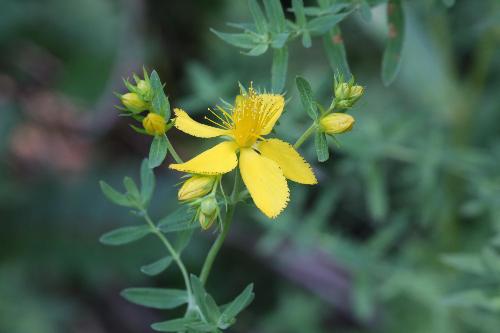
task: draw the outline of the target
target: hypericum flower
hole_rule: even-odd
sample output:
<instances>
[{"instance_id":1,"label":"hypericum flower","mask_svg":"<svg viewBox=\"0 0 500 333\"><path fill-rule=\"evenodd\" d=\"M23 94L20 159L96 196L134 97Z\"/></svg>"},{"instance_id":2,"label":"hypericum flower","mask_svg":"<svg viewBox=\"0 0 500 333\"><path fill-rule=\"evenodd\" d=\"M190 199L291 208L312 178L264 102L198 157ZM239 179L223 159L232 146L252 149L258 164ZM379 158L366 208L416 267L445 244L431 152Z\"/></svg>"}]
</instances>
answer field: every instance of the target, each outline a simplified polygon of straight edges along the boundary
<instances>
[{"instance_id":1,"label":"hypericum flower","mask_svg":"<svg viewBox=\"0 0 500 333\"><path fill-rule=\"evenodd\" d=\"M282 95L268 94L257 94L253 88L249 88L247 94L240 94L236 98L234 107L226 110L218 106L219 114L212 112L217 119L210 121L219 127L214 127L202 124L190 118L184 110L174 109L176 117L175 126L180 130L195 137L208 138L223 136L229 139L200 154L187 162L180 164L171 164L169 168L184 172L209 175L214 175L227 173L234 169L238 164L242 178L256 206L266 215L271 218L275 218L286 206L289 200L289 191L286 179L305 184L316 184L317 180L310 166L290 144L277 139L266 139L262 137L270 133L284 109L284 99ZM239 160L237 155L239 151Z\"/></svg>"},{"instance_id":2,"label":"hypericum flower","mask_svg":"<svg viewBox=\"0 0 500 333\"><path fill-rule=\"evenodd\" d=\"M215 182L216 177L212 176L198 175L194 175L184 182L178 192L178 199L181 201L185 201L200 198L205 195L209 193L212 189Z\"/></svg>"},{"instance_id":3,"label":"hypericum flower","mask_svg":"<svg viewBox=\"0 0 500 333\"><path fill-rule=\"evenodd\" d=\"M351 130L356 120L350 115L343 113L331 113L324 117L320 121L320 126L322 131L328 134L338 134L346 132Z\"/></svg>"},{"instance_id":4,"label":"hypericum flower","mask_svg":"<svg viewBox=\"0 0 500 333\"><path fill-rule=\"evenodd\" d=\"M147 109L149 105L136 93L131 92L121 95L121 100L124 106L130 111L134 113L139 113Z\"/></svg>"},{"instance_id":5,"label":"hypericum flower","mask_svg":"<svg viewBox=\"0 0 500 333\"><path fill-rule=\"evenodd\" d=\"M150 112L143 120L142 124L147 133L151 135L161 135L165 134L166 130L166 122L165 118L160 115L156 114L157 113Z\"/></svg>"}]
</instances>

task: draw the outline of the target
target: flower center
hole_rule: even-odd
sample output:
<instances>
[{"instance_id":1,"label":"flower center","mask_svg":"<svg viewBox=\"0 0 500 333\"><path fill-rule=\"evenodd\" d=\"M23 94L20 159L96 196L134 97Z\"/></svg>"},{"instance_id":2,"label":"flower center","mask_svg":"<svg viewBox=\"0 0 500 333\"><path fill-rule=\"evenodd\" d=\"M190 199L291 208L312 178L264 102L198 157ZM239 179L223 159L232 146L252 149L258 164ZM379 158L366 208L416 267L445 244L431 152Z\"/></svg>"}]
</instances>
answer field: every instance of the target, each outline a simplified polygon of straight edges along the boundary
<instances>
[{"instance_id":1,"label":"flower center","mask_svg":"<svg viewBox=\"0 0 500 333\"><path fill-rule=\"evenodd\" d=\"M264 103L264 99L250 86L246 95L238 95L236 99L234 107L228 112L218 105L217 108L220 114L218 114L211 110L212 114L214 114L218 121L207 119L221 127L230 131L236 143L241 147L251 147L260 137L263 130L273 117L276 111L268 104Z\"/></svg>"}]
</instances>

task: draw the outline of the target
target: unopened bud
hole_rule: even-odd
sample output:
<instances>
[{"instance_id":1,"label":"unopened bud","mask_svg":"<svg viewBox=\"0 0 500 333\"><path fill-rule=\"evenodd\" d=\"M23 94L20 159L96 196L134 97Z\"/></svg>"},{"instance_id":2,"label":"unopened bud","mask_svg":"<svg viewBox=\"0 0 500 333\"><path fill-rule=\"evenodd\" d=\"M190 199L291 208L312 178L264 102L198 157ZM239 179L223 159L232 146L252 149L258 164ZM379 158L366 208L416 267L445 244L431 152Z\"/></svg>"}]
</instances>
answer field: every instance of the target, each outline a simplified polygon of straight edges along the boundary
<instances>
[{"instance_id":1,"label":"unopened bud","mask_svg":"<svg viewBox=\"0 0 500 333\"><path fill-rule=\"evenodd\" d=\"M335 86L335 96L337 103L337 107L342 108L347 108L352 107L363 94L364 92L364 87L357 85L353 85L353 83L339 82Z\"/></svg>"},{"instance_id":2,"label":"unopened bud","mask_svg":"<svg viewBox=\"0 0 500 333\"><path fill-rule=\"evenodd\" d=\"M212 195L203 200L200 206L199 217L199 221L202 228L206 230L211 227L211 226L215 221L217 217L217 211L218 213L217 207L218 205L216 200Z\"/></svg>"},{"instance_id":3,"label":"unopened bud","mask_svg":"<svg viewBox=\"0 0 500 333\"><path fill-rule=\"evenodd\" d=\"M346 132L351 130L356 120L351 116L347 114L343 113L332 113L320 119L320 126L323 131L328 134L338 134Z\"/></svg>"},{"instance_id":4,"label":"unopened bud","mask_svg":"<svg viewBox=\"0 0 500 333\"><path fill-rule=\"evenodd\" d=\"M150 112L143 120L142 124L147 133L151 135L163 135L166 131L166 122L165 118L155 113Z\"/></svg>"},{"instance_id":5,"label":"unopened bud","mask_svg":"<svg viewBox=\"0 0 500 333\"><path fill-rule=\"evenodd\" d=\"M136 93L130 92L121 96L121 100L124 106L130 111L134 113L138 113L148 109L148 104Z\"/></svg>"},{"instance_id":6,"label":"unopened bud","mask_svg":"<svg viewBox=\"0 0 500 333\"><path fill-rule=\"evenodd\" d=\"M195 175L188 179L184 183L181 187L178 192L178 200L183 201L190 200L199 198L209 193L212 189L215 181L215 177L211 176Z\"/></svg>"},{"instance_id":7,"label":"unopened bud","mask_svg":"<svg viewBox=\"0 0 500 333\"><path fill-rule=\"evenodd\" d=\"M149 82L145 80L139 80L137 84L137 91L141 96L144 100L150 101L152 98L152 91L151 86Z\"/></svg>"}]
</instances>

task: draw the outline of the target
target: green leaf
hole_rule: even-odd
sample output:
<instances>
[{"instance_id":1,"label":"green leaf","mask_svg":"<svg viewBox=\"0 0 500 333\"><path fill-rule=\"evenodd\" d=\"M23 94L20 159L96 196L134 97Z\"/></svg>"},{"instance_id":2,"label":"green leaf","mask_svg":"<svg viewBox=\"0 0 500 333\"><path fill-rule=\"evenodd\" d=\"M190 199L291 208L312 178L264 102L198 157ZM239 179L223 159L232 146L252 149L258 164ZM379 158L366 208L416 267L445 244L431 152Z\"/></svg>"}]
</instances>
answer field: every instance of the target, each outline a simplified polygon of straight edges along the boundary
<instances>
[{"instance_id":1,"label":"green leaf","mask_svg":"<svg viewBox=\"0 0 500 333\"><path fill-rule=\"evenodd\" d=\"M298 27L302 28L306 27L307 22L304 10L303 0L292 0L292 8L296 19L296 23Z\"/></svg>"},{"instance_id":2,"label":"green leaf","mask_svg":"<svg viewBox=\"0 0 500 333\"><path fill-rule=\"evenodd\" d=\"M140 174L141 180L141 196L143 203L148 203L150 200L153 194L155 186L155 178L154 173L150 167L149 169L149 163L148 159L144 159L141 165L141 170Z\"/></svg>"},{"instance_id":3,"label":"green leaf","mask_svg":"<svg viewBox=\"0 0 500 333\"><path fill-rule=\"evenodd\" d=\"M132 207L134 206L125 195L117 191L105 182L100 180L100 184L101 190L106 197L112 202L120 206L128 207Z\"/></svg>"},{"instance_id":4,"label":"green leaf","mask_svg":"<svg viewBox=\"0 0 500 333\"><path fill-rule=\"evenodd\" d=\"M385 180L385 175L380 168L375 162L371 163L367 162L363 167L367 190L365 191L368 208L372 217L377 221L383 221L387 216L388 210L389 208L387 192L385 188L386 181Z\"/></svg>"},{"instance_id":5,"label":"green leaf","mask_svg":"<svg viewBox=\"0 0 500 333\"><path fill-rule=\"evenodd\" d=\"M318 161L320 162L324 162L328 160L329 158L329 153L326 135L322 132L318 130L315 134L315 147Z\"/></svg>"},{"instance_id":6,"label":"green leaf","mask_svg":"<svg viewBox=\"0 0 500 333\"><path fill-rule=\"evenodd\" d=\"M211 31L224 41L229 44L237 47L247 49L251 49L255 48L258 44L254 37L246 33L225 33L217 31L213 29L210 29Z\"/></svg>"},{"instance_id":7,"label":"green leaf","mask_svg":"<svg viewBox=\"0 0 500 333\"><path fill-rule=\"evenodd\" d=\"M482 251L481 256L483 264L484 262L484 267L494 276L498 278L499 276L500 278L500 257L496 251L491 247L485 247Z\"/></svg>"},{"instance_id":8,"label":"green leaf","mask_svg":"<svg viewBox=\"0 0 500 333\"><path fill-rule=\"evenodd\" d=\"M226 325L233 322L235 317L253 301L254 297L253 288L253 284L250 284L230 303L224 307L224 311L220 317L220 321L223 325L226 324ZM225 326L220 328L226 328Z\"/></svg>"},{"instance_id":9,"label":"green leaf","mask_svg":"<svg viewBox=\"0 0 500 333\"><path fill-rule=\"evenodd\" d=\"M151 144L149 154L149 168L153 168L157 167L162 164L167 155L168 150L167 139L166 135L159 136L155 136Z\"/></svg>"},{"instance_id":10,"label":"green leaf","mask_svg":"<svg viewBox=\"0 0 500 333\"><path fill-rule=\"evenodd\" d=\"M173 212L160 220L158 223L158 227L161 231L165 233L172 232L177 232L196 228L200 225L194 222L192 214L189 209L189 206L183 205L178 208Z\"/></svg>"},{"instance_id":11,"label":"green leaf","mask_svg":"<svg viewBox=\"0 0 500 333\"><path fill-rule=\"evenodd\" d=\"M264 15L260 6L256 0L249 0L249 6L250 12L252 16L258 33L262 34L266 34L268 30L267 23Z\"/></svg>"},{"instance_id":12,"label":"green leaf","mask_svg":"<svg viewBox=\"0 0 500 333\"><path fill-rule=\"evenodd\" d=\"M388 38L385 50L383 55L382 68L382 82L387 86L393 82L400 68L405 29L404 16L401 0L389 0L387 7L388 25Z\"/></svg>"},{"instance_id":13,"label":"green leaf","mask_svg":"<svg viewBox=\"0 0 500 333\"><path fill-rule=\"evenodd\" d=\"M214 324L218 322L221 316L221 313L217 304L211 295L207 293L205 296L205 303L207 308L207 312L208 320L210 323L214 323Z\"/></svg>"},{"instance_id":14,"label":"green leaf","mask_svg":"<svg viewBox=\"0 0 500 333\"><path fill-rule=\"evenodd\" d=\"M297 75L296 80L296 85L299 92L300 98L304 109L307 113L311 119L316 120L318 116L317 104L315 103L311 87L307 80Z\"/></svg>"},{"instance_id":15,"label":"green leaf","mask_svg":"<svg viewBox=\"0 0 500 333\"><path fill-rule=\"evenodd\" d=\"M448 7L450 7L454 6L456 1L454 0L442 0L443 4Z\"/></svg>"},{"instance_id":16,"label":"green leaf","mask_svg":"<svg viewBox=\"0 0 500 333\"><path fill-rule=\"evenodd\" d=\"M129 288L121 291L121 296L130 302L147 307L158 309L173 309L188 302L188 297L185 290L175 289L149 288Z\"/></svg>"},{"instance_id":17,"label":"green leaf","mask_svg":"<svg viewBox=\"0 0 500 333\"><path fill-rule=\"evenodd\" d=\"M273 59L271 71L272 91L275 93L279 93L283 91L285 85L288 63L288 49L286 46L280 49L275 49L273 53Z\"/></svg>"},{"instance_id":18,"label":"green leaf","mask_svg":"<svg viewBox=\"0 0 500 333\"><path fill-rule=\"evenodd\" d=\"M172 262L173 259L169 256L162 258L150 264L142 266L140 269L142 273L143 273L150 276L154 276L159 274L168 268Z\"/></svg>"},{"instance_id":19,"label":"green leaf","mask_svg":"<svg viewBox=\"0 0 500 333\"><path fill-rule=\"evenodd\" d=\"M481 275L485 273L485 269L482 262L480 257L476 255L472 254L461 253L459 254L447 254L441 256L441 261L446 264L456 269L466 273L476 274Z\"/></svg>"},{"instance_id":20,"label":"green leaf","mask_svg":"<svg viewBox=\"0 0 500 333\"><path fill-rule=\"evenodd\" d=\"M280 0L264 0L264 5L267 17L268 17L269 24L272 32L277 33L284 32L286 28L286 23L284 14L282 6Z\"/></svg>"},{"instance_id":21,"label":"green leaf","mask_svg":"<svg viewBox=\"0 0 500 333\"><path fill-rule=\"evenodd\" d=\"M284 32L286 33L281 33L273 35L271 42L271 47L276 49L280 49L283 48L288 38L289 34L288 32Z\"/></svg>"},{"instance_id":22,"label":"green leaf","mask_svg":"<svg viewBox=\"0 0 500 333\"><path fill-rule=\"evenodd\" d=\"M151 228L146 225L142 226L132 226L119 228L106 233L100 237L100 242L106 245L111 245L115 246L130 243L138 240L142 238L148 234L152 232Z\"/></svg>"},{"instance_id":23,"label":"green leaf","mask_svg":"<svg viewBox=\"0 0 500 333\"><path fill-rule=\"evenodd\" d=\"M189 325L194 323L199 322L199 320L195 318L178 318L180 319L175 319L157 323L155 323L151 326L153 330L157 331L166 332L175 332L184 331L189 328Z\"/></svg>"},{"instance_id":24,"label":"green leaf","mask_svg":"<svg viewBox=\"0 0 500 333\"><path fill-rule=\"evenodd\" d=\"M153 92L152 107L152 111L164 117L167 122L170 118L170 105L168 99L164 93L163 86L158 75L156 71L153 70L150 76L150 82Z\"/></svg>"},{"instance_id":25,"label":"green leaf","mask_svg":"<svg viewBox=\"0 0 500 333\"><path fill-rule=\"evenodd\" d=\"M488 302L487 298L483 291L474 289L473 290L469 290L453 294L449 296L444 299L444 303L449 306L472 307L485 306Z\"/></svg>"},{"instance_id":26,"label":"green leaf","mask_svg":"<svg viewBox=\"0 0 500 333\"><path fill-rule=\"evenodd\" d=\"M340 28L336 26L323 36L323 43L326 55L330 65L334 73L338 73L342 75L346 80L350 80L351 74L347 60L345 48Z\"/></svg>"},{"instance_id":27,"label":"green leaf","mask_svg":"<svg viewBox=\"0 0 500 333\"><path fill-rule=\"evenodd\" d=\"M127 191L127 194L134 200L138 202L140 202L140 193L138 188L133 179L127 176L128 177L124 177L123 184Z\"/></svg>"},{"instance_id":28,"label":"green leaf","mask_svg":"<svg viewBox=\"0 0 500 333\"><path fill-rule=\"evenodd\" d=\"M359 0L359 5L358 9L360 13L362 18L367 22L371 21L372 17L371 9L369 4L367 0Z\"/></svg>"},{"instance_id":29,"label":"green leaf","mask_svg":"<svg viewBox=\"0 0 500 333\"><path fill-rule=\"evenodd\" d=\"M325 33L334 27L338 23L344 19L349 13L343 13L341 14L331 14L318 17L313 19L309 21L307 25L307 29L309 30L312 35L321 35Z\"/></svg>"},{"instance_id":30,"label":"green leaf","mask_svg":"<svg viewBox=\"0 0 500 333\"><path fill-rule=\"evenodd\" d=\"M244 54L248 56L258 56L264 54L267 50L269 45L267 44L260 44L248 52L242 54Z\"/></svg>"},{"instance_id":31,"label":"green leaf","mask_svg":"<svg viewBox=\"0 0 500 333\"><path fill-rule=\"evenodd\" d=\"M147 131L142 128L136 126L132 124L129 124L130 127L136 132L140 134L147 135L149 135L149 133L147 133Z\"/></svg>"},{"instance_id":32,"label":"green leaf","mask_svg":"<svg viewBox=\"0 0 500 333\"><path fill-rule=\"evenodd\" d=\"M198 277L193 274L191 274L190 278L191 282L192 290L195 301L200 311L200 312L207 322L211 322L211 318L209 312L208 306L206 302L206 295L208 295L203 286L202 282Z\"/></svg>"}]
</instances>

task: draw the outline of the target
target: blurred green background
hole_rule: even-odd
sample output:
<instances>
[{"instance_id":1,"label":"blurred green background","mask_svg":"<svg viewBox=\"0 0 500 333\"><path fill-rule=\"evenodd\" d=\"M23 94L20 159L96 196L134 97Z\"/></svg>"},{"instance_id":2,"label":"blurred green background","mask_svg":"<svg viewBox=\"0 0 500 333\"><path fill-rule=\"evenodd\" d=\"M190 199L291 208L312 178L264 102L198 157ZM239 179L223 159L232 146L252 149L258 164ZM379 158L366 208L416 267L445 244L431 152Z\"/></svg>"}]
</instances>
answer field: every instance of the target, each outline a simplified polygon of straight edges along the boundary
<instances>
[{"instance_id":1,"label":"blurred green background","mask_svg":"<svg viewBox=\"0 0 500 333\"><path fill-rule=\"evenodd\" d=\"M367 93L351 112L357 120L353 131L340 137L340 146L330 143L334 155L326 164L318 164L310 141L300 150L313 164L321 184L313 188L292 185L292 202L277 221L270 221L252 207L239 206L235 226L215 265L208 287L217 300L228 301L249 282L255 282L256 299L229 331L274 333L335 332L427 332L500 332L500 5L497 0L453 1L405 0L406 32L401 72L390 88L382 85L379 72L386 34L385 5L375 6L367 23L357 12L341 23L351 70ZM169 319L169 314L129 304L118 295L121 289L131 286L182 286L181 278L174 270L154 278L143 276L138 267L157 258L161 245L145 241L127 247L107 248L97 243L100 233L133 222L134 217L103 199L97 183L101 178L118 187L123 175L137 176L142 157L147 156L149 139L132 131L114 108L118 101L112 92L123 92L122 79L143 68L158 69L172 105L200 114L223 98L229 99L238 92L237 82L268 85L271 56L249 57L218 39L208 29L229 30L225 23L250 20L246 1L22 0L0 0L0 333L125 333L150 332L149 323ZM333 75L318 39L314 39L312 49L304 49L297 41L290 50L289 76L286 88L290 101L276 133L292 143L307 126L307 115L302 111L292 77L299 74L310 80L318 100L329 103ZM159 183L152 212L157 218L175 207L177 177L164 166L156 170ZM214 234L198 232L185 254L188 269L197 273ZM183 158L192 157L204 142L172 130L171 138Z\"/></svg>"}]
</instances>

